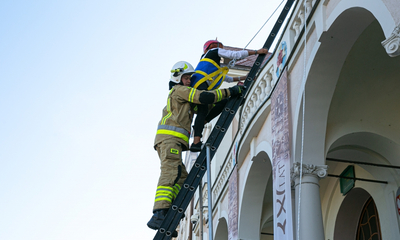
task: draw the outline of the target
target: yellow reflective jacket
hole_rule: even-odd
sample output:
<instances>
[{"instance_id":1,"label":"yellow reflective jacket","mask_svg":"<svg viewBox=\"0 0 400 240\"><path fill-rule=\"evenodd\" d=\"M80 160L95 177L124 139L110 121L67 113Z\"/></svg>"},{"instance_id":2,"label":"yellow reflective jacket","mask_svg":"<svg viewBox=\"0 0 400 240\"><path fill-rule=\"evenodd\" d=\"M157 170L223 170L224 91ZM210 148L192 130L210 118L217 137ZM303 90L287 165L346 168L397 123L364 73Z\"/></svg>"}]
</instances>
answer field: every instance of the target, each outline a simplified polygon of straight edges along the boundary
<instances>
[{"instance_id":1,"label":"yellow reflective jacket","mask_svg":"<svg viewBox=\"0 0 400 240\"><path fill-rule=\"evenodd\" d=\"M182 150L187 150L190 135L191 125L194 113L193 109L194 105L191 103L198 104L203 104L200 101L200 94L207 91L205 91L181 85L175 85L170 91L167 102L167 106L163 108L162 117L159 123L155 139L154 146L167 139L174 139L182 144ZM214 103L222 100L230 96L230 92L229 89L219 89L206 92L214 94Z\"/></svg>"}]
</instances>

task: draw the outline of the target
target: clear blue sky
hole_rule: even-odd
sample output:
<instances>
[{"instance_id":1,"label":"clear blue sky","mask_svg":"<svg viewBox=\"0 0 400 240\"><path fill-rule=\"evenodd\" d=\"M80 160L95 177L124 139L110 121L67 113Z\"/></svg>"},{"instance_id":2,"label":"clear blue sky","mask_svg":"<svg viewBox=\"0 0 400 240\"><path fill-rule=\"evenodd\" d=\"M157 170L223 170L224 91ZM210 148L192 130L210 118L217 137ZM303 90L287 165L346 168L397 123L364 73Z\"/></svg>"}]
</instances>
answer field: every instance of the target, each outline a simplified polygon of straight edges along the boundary
<instances>
[{"instance_id":1,"label":"clear blue sky","mask_svg":"<svg viewBox=\"0 0 400 240\"><path fill-rule=\"evenodd\" d=\"M217 1L213 0L191 1L174 0L170 1L106 1L102 0L36 1L2 0L0 4L0 240L105 240L152 239L155 232L145 226L151 215L154 194L159 174L159 159L152 146L156 129L168 92L169 70L176 61L185 60L196 66L205 41L216 37L227 46L244 47L279 4L280 0ZM267 25L249 47L253 49L261 48L271 28Z\"/></svg>"}]
</instances>

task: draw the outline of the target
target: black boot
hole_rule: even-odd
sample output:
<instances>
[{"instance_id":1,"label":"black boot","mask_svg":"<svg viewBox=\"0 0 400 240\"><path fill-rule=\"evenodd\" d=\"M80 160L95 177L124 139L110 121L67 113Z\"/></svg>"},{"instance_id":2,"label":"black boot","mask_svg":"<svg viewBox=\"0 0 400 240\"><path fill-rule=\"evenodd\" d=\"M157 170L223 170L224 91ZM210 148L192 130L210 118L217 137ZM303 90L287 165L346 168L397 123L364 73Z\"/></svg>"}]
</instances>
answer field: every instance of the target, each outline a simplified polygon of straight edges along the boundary
<instances>
[{"instance_id":1,"label":"black boot","mask_svg":"<svg viewBox=\"0 0 400 240\"><path fill-rule=\"evenodd\" d=\"M150 220L147 224L148 227L154 230L158 230L165 217L168 210L166 209L162 209L160 210L156 210Z\"/></svg>"},{"instance_id":2,"label":"black boot","mask_svg":"<svg viewBox=\"0 0 400 240\"><path fill-rule=\"evenodd\" d=\"M156 210L150 220L148 221L147 226L152 229L154 230L158 230L160 228L161 224L165 218L165 217L167 213L168 209L162 209L160 210ZM173 234L172 232L172 237L177 237L177 231L174 230Z\"/></svg>"},{"instance_id":3,"label":"black boot","mask_svg":"<svg viewBox=\"0 0 400 240\"><path fill-rule=\"evenodd\" d=\"M202 143L201 141L196 144L192 143L192 145L190 147L190 151L193 152L200 152L202 148Z\"/></svg>"}]
</instances>

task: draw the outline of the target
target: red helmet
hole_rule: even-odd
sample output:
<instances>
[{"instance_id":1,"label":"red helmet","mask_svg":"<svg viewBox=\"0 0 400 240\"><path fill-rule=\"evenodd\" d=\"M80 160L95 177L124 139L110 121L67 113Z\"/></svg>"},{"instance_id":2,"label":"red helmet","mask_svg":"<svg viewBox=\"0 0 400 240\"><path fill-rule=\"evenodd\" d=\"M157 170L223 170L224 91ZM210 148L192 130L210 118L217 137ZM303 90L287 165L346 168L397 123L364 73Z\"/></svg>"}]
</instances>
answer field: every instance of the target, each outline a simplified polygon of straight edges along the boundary
<instances>
[{"instance_id":1,"label":"red helmet","mask_svg":"<svg viewBox=\"0 0 400 240\"><path fill-rule=\"evenodd\" d=\"M222 43L216 40L210 40L206 42L203 47L203 51L205 52L209 47L212 43L218 43L222 45Z\"/></svg>"}]
</instances>

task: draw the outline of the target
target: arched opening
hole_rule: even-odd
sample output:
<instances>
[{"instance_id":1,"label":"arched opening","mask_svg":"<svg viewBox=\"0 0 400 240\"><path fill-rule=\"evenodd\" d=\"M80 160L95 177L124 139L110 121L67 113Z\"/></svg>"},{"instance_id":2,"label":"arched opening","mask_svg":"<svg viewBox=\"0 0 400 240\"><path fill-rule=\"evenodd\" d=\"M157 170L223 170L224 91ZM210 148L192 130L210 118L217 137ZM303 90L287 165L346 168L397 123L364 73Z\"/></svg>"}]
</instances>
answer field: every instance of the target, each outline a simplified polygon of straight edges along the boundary
<instances>
[{"instance_id":1,"label":"arched opening","mask_svg":"<svg viewBox=\"0 0 400 240\"><path fill-rule=\"evenodd\" d=\"M390 183L398 182L400 178L397 171L389 167L380 167L367 164L375 164L399 166L400 146L389 139L377 134L366 132L359 132L345 135L336 140L331 146L327 156L328 160L326 162L329 167L328 173L334 175L339 175L350 165L354 165L355 169L355 177L371 181L355 180L355 187L345 197L340 191L340 179L332 176L321 180L321 198L323 199L324 219L326 226L335 226L334 229L327 227L327 238L333 239L356 239L359 220L363 207L369 198L372 197L381 218L381 233L384 238L392 239L394 236L398 236L393 232L397 225L392 223L397 221L396 216L393 212L387 210L395 207L394 201L388 201L393 194L397 190L397 186ZM354 163L339 162L334 159L354 161ZM388 184L374 182L372 181L387 181ZM349 238L345 238L345 236L350 236Z\"/></svg>"},{"instance_id":2,"label":"arched opening","mask_svg":"<svg viewBox=\"0 0 400 240\"><path fill-rule=\"evenodd\" d=\"M253 158L251 166L248 171L247 177L241 201L239 213L239 239L260 239L262 224L263 226L262 220L264 215L268 216L268 211L264 209L265 200L265 196L268 195L272 198L272 187L270 194L266 193L268 186L268 182L271 178L272 167L268 155L264 152L260 152ZM272 212L272 205L271 210Z\"/></svg>"},{"instance_id":3,"label":"arched opening","mask_svg":"<svg viewBox=\"0 0 400 240\"><path fill-rule=\"evenodd\" d=\"M359 188L354 188L347 194L342 203L338 212L335 224L334 236L334 240L352 240L356 239L358 227L360 222L360 218L363 212L365 206L369 199L371 199L371 195L363 189Z\"/></svg>"},{"instance_id":4,"label":"arched opening","mask_svg":"<svg viewBox=\"0 0 400 240\"><path fill-rule=\"evenodd\" d=\"M400 146L400 115L397 104L400 100L400 83L398 79L400 72L400 58L393 58L388 56L381 43L385 38L381 25L376 19L372 18L353 41L337 73L337 79L328 109L326 124L326 136L324 140L326 157L337 159L343 159L361 162L391 165L399 166ZM392 203L385 201L394 187L360 181L356 181L356 187L344 198L338 189L339 179L329 177L321 181L321 196L324 196L324 218L326 226L335 226L334 229L327 227L326 230L328 238L339 239L356 239L359 220L363 206L369 198L373 198L382 218L381 232L383 236L394 237L392 221L397 221L396 217L387 209L387 205ZM356 177L374 180L382 180L395 183L399 180L398 173L393 169L376 167L360 164L354 164L356 169ZM326 161L330 174L339 175L350 164L331 161ZM359 191L360 197L350 200L353 191ZM343 211L349 205L346 201L354 201L358 204ZM358 14L370 15L368 11L364 9L359 9ZM305 101L312 101L309 96ZM316 117L315 121L324 120ZM337 18L342 18L345 12ZM350 20L349 25L355 23Z\"/></svg>"},{"instance_id":5,"label":"arched opening","mask_svg":"<svg viewBox=\"0 0 400 240\"><path fill-rule=\"evenodd\" d=\"M400 130L400 114L398 108L400 85L398 78L400 74L400 58L390 58L380 44L384 37L382 29L375 19L363 32L354 44L347 57L342 67L329 110L327 132L327 144L328 146L339 137L349 133L358 132L367 132L376 133L397 142L400 142L399 132Z\"/></svg>"},{"instance_id":6,"label":"arched opening","mask_svg":"<svg viewBox=\"0 0 400 240\"><path fill-rule=\"evenodd\" d=\"M336 86L341 74L342 68L354 44L363 32L375 19L373 15L367 10L360 8L352 8L341 13L328 29L320 36L319 41L318 49L313 50L312 54L309 58L313 60L308 73L307 81L305 87L305 96L304 137L304 141L302 141L301 129L302 127L302 101L298 101L296 111L298 114L296 131L295 158L298 160L301 152L301 143L304 142L303 149L303 156L309 163L318 164L324 164L323 159L326 153L326 140L328 113L335 90ZM303 55L298 58L303 60ZM362 66L362 62L358 63Z\"/></svg>"},{"instance_id":7,"label":"arched opening","mask_svg":"<svg viewBox=\"0 0 400 240\"><path fill-rule=\"evenodd\" d=\"M273 222L273 191L273 184L272 175L270 175L265 191L264 196L262 213L261 222L261 233L260 240L273 240L274 227Z\"/></svg>"},{"instance_id":8,"label":"arched opening","mask_svg":"<svg viewBox=\"0 0 400 240\"><path fill-rule=\"evenodd\" d=\"M218 222L218 225L216 230L214 239L217 240L228 240L228 227L227 222L225 218L220 218Z\"/></svg>"}]
</instances>

